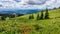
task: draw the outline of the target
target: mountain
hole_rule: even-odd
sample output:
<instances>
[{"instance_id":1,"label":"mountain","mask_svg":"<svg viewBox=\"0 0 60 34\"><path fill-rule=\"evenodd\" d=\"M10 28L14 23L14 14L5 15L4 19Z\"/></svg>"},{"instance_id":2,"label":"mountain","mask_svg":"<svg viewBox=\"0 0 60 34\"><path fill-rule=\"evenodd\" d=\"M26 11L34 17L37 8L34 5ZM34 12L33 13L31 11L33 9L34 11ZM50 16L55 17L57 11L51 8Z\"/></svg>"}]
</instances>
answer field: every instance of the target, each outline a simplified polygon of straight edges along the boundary
<instances>
[{"instance_id":1,"label":"mountain","mask_svg":"<svg viewBox=\"0 0 60 34\"><path fill-rule=\"evenodd\" d=\"M12 13L21 14L30 14L35 13L40 11L42 10L37 9L34 9L30 10L9 10L5 11L7 10L0 11L0 14L14 14Z\"/></svg>"}]
</instances>

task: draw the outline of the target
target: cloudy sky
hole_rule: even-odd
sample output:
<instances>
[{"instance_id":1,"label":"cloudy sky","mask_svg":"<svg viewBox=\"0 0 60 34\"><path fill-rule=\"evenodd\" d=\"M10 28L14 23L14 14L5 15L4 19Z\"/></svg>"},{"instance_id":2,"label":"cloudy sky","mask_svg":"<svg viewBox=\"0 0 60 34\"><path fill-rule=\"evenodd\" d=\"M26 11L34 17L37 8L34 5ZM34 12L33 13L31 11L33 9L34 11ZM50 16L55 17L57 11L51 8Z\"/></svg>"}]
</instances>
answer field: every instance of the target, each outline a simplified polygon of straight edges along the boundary
<instances>
[{"instance_id":1,"label":"cloudy sky","mask_svg":"<svg viewBox=\"0 0 60 34\"><path fill-rule=\"evenodd\" d=\"M45 9L46 7L50 8L59 7L60 5L60 0L0 0L0 9Z\"/></svg>"}]
</instances>

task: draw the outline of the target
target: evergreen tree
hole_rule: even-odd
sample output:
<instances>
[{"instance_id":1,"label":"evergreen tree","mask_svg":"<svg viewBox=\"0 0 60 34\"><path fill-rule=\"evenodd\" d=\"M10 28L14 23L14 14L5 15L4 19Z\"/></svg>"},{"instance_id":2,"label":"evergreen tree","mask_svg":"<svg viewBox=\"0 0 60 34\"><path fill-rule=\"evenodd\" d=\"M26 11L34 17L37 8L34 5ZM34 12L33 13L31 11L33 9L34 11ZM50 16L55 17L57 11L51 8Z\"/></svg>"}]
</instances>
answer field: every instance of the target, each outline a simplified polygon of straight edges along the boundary
<instances>
[{"instance_id":1,"label":"evergreen tree","mask_svg":"<svg viewBox=\"0 0 60 34\"><path fill-rule=\"evenodd\" d=\"M39 20L43 19L44 15L43 16L43 11L41 11L41 17L38 13L37 18L37 20Z\"/></svg>"},{"instance_id":2,"label":"evergreen tree","mask_svg":"<svg viewBox=\"0 0 60 34\"><path fill-rule=\"evenodd\" d=\"M37 20L39 20L39 16L40 17L38 13L37 18Z\"/></svg>"},{"instance_id":3,"label":"evergreen tree","mask_svg":"<svg viewBox=\"0 0 60 34\"><path fill-rule=\"evenodd\" d=\"M43 11L41 11L41 14L40 19L43 19L44 15L43 16Z\"/></svg>"},{"instance_id":4,"label":"evergreen tree","mask_svg":"<svg viewBox=\"0 0 60 34\"><path fill-rule=\"evenodd\" d=\"M33 14L29 16L29 19L34 19L34 15Z\"/></svg>"},{"instance_id":5,"label":"evergreen tree","mask_svg":"<svg viewBox=\"0 0 60 34\"><path fill-rule=\"evenodd\" d=\"M31 15L29 15L29 19L31 19Z\"/></svg>"},{"instance_id":6,"label":"evergreen tree","mask_svg":"<svg viewBox=\"0 0 60 34\"><path fill-rule=\"evenodd\" d=\"M34 15L32 14L31 18L32 16L32 19L34 19Z\"/></svg>"},{"instance_id":7,"label":"evergreen tree","mask_svg":"<svg viewBox=\"0 0 60 34\"><path fill-rule=\"evenodd\" d=\"M46 8L45 19L49 19L49 16L48 9Z\"/></svg>"}]
</instances>

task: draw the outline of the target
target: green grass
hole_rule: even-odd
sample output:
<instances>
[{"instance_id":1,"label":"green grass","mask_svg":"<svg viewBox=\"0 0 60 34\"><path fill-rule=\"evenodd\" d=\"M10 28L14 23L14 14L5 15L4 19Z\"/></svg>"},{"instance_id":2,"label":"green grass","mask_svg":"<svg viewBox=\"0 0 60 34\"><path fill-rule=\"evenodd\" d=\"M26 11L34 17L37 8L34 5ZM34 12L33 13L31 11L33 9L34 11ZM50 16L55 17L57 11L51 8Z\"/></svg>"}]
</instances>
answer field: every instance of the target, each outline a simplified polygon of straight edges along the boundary
<instances>
[{"instance_id":1,"label":"green grass","mask_svg":"<svg viewBox=\"0 0 60 34\"><path fill-rule=\"evenodd\" d=\"M23 31L27 30L28 32L27 31L26 34L60 34L60 9L56 9L54 10L49 10L49 15L50 19L38 20L36 20L37 14L41 12L39 12L34 14L34 19L29 19L31 20L28 19L30 14L19 17L13 18L9 20L10 19L6 19L6 21L4 21L0 20L0 34L22 34L23 33L23 34L26 32L23 32ZM30 31L28 31L29 29ZM45 12L44 11L44 13L45 13ZM35 25L36 25L36 26L35 27ZM23 29L20 29L21 28ZM37 30L37 28L38 28L38 29Z\"/></svg>"}]
</instances>

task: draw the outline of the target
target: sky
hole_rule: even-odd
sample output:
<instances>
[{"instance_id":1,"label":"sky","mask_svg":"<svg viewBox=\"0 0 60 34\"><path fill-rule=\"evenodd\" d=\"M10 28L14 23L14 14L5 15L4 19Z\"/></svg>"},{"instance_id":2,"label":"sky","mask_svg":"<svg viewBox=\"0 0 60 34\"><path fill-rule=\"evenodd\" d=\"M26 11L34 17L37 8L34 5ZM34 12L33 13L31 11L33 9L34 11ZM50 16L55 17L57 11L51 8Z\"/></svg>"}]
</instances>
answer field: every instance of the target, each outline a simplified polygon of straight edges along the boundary
<instances>
[{"instance_id":1,"label":"sky","mask_svg":"<svg viewBox=\"0 0 60 34\"><path fill-rule=\"evenodd\" d=\"M60 5L60 0L0 0L0 9L5 9L5 10L9 9L7 10L14 9L39 9L52 8L57 7L57 9Z\"/></svg>"}]
</instances>

